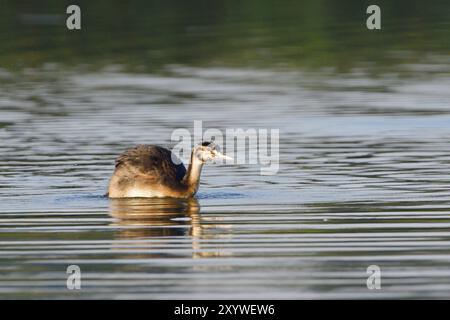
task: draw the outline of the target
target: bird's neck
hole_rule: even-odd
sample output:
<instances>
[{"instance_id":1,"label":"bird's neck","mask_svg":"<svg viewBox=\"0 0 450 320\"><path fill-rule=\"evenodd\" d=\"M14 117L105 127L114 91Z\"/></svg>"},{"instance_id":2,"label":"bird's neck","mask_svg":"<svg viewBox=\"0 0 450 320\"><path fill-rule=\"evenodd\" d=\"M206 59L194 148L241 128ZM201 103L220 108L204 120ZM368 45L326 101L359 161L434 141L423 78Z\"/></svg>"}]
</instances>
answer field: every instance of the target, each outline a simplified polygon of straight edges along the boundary
<instances>
[{"instance_id":1,"label":"bird's neck","mask_svg":"<svg viewBox=\"0 0 450 320\"><path fill-rule=\"evenodd\" d=\"M187 192L190 196L195 194L198 190L201 173L202 168L203 166L203 162L201 161L192 153L191 155L191 159L186 175L184 179L184 182L187 188Z\"/></svg>"}]
</instances>

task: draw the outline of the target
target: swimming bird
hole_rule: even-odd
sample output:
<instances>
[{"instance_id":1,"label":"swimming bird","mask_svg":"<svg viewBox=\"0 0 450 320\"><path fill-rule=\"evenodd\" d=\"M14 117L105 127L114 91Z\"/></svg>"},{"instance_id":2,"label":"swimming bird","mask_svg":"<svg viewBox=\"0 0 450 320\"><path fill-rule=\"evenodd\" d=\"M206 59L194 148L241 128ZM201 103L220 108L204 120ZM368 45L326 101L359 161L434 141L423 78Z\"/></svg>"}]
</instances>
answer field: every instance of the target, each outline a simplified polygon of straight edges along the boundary
<instances>
[{"instance_id":1,"label":"swimming bird","mask_svg":"<svg viewBox=\"0 0 450 320\"><path fill-rule=\"evenodd\" d=\"M190 198L195 195L199 187L199 183L202 167L206 162L218 159L233 159L219 152L219 148L214 142L204 142L193 148L191 155L189 166L187 170L180 160L169 149L154 145L139 145L124 152L116 159L115 170L110 180L107 195L111 198L150 197L161 197Z\"/></svg>"}]
</instances>

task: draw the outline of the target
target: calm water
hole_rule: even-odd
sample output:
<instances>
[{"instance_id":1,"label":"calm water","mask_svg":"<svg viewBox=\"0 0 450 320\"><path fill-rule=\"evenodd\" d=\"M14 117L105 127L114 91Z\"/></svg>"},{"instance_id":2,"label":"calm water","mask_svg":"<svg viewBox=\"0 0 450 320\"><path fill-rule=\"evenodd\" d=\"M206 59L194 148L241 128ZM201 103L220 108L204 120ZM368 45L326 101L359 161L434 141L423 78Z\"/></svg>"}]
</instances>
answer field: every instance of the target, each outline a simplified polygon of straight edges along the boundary
<instances>
[{"instance_id":1,"label":"calm water","mask_svg":"<svg viewBox=\"0 0 450 320\"><path fill-rule=\"evenodd\" d=\"M3 297L45 298L275 298L448 297L450 293L450 104L450 76L436 76L421 80L391 78L369 79L358 73L343 77L249 70L180 68L172 67L166 76L139 75L110 71L83 74L48 70L29 70L20 75L2 73L1 145L0 290ZM205 168L198 201L136 200L109 200L103 197L115 156L129 146L143 142L169 145L172 129L191 126L196 119L203 119L206 126L280 128L280 170L276 176L260 176L258 166L209 166ZM65 288L66 267L75 263L82 268L82 290L74 293ZM374 292L366 288L366 267L373 263L382 267L382 291Z\"/></svg>"},{"instance_id":2,"label":"calm water","mask_svg":"<svg viewBox=\"0 0 450 320\"><path fill-rule=\"evenodd\" d=\"M450 298L450 65L447 20L440 19L449 9L438 5L422 8L417 2L415 14L393 7L386 11L386 33L370 38L360 26L360 7L336 8L326 1L317 1L325 6L294 7L248 6L236 11L234 5L173 10L161 4L146 10L129 11L116 28L111 30L115 15L87 15L84 23L98 19L92 31L68 36L55 26L61 17L36 17L29 13L55 14L61 11L57 4L40 9L6 2L0 13L0 174L0 298L140 298L211 299L246 298ZM175 128L193 129L194 120L202 120L204 128L280 128L280 171L274 176L261 176L259 165L205 166L197 200L110 200L103 197L117 154L141 142L173 147L170 137ZM75 263L82 271L82 290L72 292L66 288L66 268ZM382 290L367 290L367 266L378 265L382 273ZM326 7L332 14L318 14ZM109 8L126 12L118 5ZM304 12L300 20L294 12Z\"/></svg>"}]
</instances>

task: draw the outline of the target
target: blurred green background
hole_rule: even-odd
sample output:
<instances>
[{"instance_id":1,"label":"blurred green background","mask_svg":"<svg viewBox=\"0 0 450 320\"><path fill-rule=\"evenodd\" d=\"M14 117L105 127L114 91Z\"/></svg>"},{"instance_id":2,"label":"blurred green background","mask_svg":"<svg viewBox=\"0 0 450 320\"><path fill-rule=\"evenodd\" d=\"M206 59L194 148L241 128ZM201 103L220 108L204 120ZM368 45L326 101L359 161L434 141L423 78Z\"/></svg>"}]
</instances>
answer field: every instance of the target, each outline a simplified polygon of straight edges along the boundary
<instances>
[{"instance_id":1,"label":"blurred green background","mask_svg":"<svg viewBox=\"0 0 450 320\"><path fill-rule=\"evenodd\" d=\"M196 66L235 66L313 69L330 67L342 72L361 66L375 72L388 71L390 66L402 63L419 62L431 55L448 56L450 47L450 1L398 0L394 1L326 0L304 1L238 0L216 1L205 0L123 1L64 1L58 0L26 1L0 0L0 68L15 69L38 66L44 63L57 63L70 66L83 64L90 68L96 68L117 63L130 70L155 71L169 64L182 64ZM82 31L71 31L66 28L66 7L71 4L79 4L82 12ZM375 3L381 7L382 29L378 31L366 30L366 7Z\"/></svg>"}]
</instances>

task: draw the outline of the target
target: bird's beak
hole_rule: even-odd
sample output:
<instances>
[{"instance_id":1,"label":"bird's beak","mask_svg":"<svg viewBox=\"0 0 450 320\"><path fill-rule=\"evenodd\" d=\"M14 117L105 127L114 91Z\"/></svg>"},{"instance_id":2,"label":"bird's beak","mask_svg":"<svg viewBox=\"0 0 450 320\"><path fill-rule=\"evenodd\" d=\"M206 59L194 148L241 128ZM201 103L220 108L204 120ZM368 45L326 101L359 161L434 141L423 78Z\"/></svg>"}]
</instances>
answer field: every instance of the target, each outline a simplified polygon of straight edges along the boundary
<instances>
[{"instance_id":1,"label":"bird's beak","mask_svg":"<svg viewBox=\"0 0 450 320\"><path fill-rule=\"evenodd\" d=\"M225 155L220 152L216 150L213 151L213 152L217 160L218 159L233 160L233 158Z\"/></svg>"}]
</instances>

